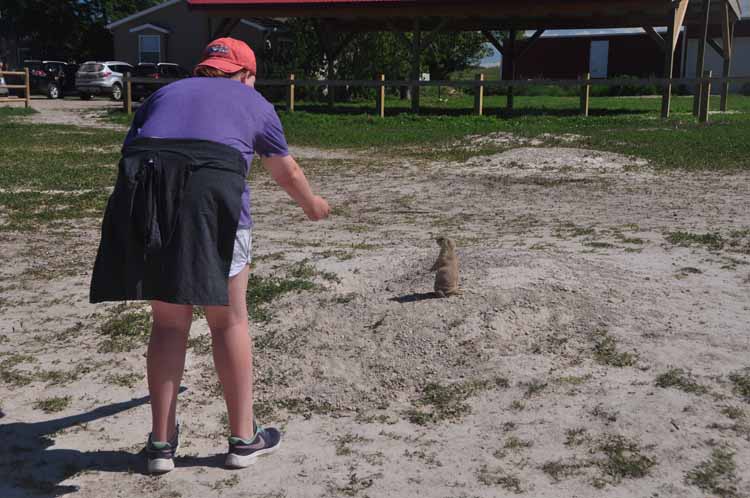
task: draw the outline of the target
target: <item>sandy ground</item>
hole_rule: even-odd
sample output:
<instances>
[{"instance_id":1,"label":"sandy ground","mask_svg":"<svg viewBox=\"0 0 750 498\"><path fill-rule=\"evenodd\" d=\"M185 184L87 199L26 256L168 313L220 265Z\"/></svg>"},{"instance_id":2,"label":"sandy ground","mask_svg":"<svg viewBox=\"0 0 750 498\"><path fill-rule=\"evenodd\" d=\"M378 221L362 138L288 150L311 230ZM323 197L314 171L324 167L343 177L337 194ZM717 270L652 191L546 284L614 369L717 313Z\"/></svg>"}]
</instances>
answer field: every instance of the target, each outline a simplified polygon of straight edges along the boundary
<instances>
[{"instance_id":1,"label":"sandy ground","mask_svg":"<svg viewBox=\"0 0 750 498\"><path fill-rule=\"evenodd\" d=\"M150 426L142 343L129 352L102 353L99 328L114 307L87 304L87 286L98 239L97 222L27 234L1 233L0 248L6 263L0 267L0 363L19 354L9 371L35 376L23 388L0 382L1 409L0 496L155 497L327 497L331 496L456 498L512 496L549 497L750 497L750 406L729 378L750 365L750 256L749 174L656 173L642 160L574 147L548 148L500 135L484 139L510 143L512 150L458 164L409 159L382 150L363 153L294 149L312 182L336 209L330 220L311 225L263 173L253 177L257 276L285 278L302 261L315 272L316 290L285 294L270 306L271 321L254 323L257 408L265 425L277 424L284 432L283 449L241 472L221 469L226 433L210 352L195 346L189 351L179 411L184 428L177 470L162 477L145 476L140 451ZM437 235L454 236L460 252L462 295L448 299L431 298ZM679 246L668 242L666 234L719 232L732 244ZM697 486L696 471L718 451L734 456L705 490ZM655 385L657 377L677 367L691 373L692 391ZM72 396L67 408L46 414L34 403L55 396ZM190 334L200 343L209 334L204 320L197 317ZM132 388L116 380L130 376Z\"/></svg>"},{"instance_id":2,"label":"sandy ground","mask_svg":"<svg viewBox=\"0 0 750 498\"><path fill-rule=\"evenodd\" d=\"M49 99L45 97L34 95L32 98L31 107L40 112L20 119L18 121L45 124L59 124L81 126L90 126L100 128L122 129L122 126L100 119L108 110L122 108L122 103L101 97L93 98L87 101L83 101L76 97L69 96L62 99ZM6 103L1 105L17 107L22 107L23 103Z\"/></svg>"}]
</instances>

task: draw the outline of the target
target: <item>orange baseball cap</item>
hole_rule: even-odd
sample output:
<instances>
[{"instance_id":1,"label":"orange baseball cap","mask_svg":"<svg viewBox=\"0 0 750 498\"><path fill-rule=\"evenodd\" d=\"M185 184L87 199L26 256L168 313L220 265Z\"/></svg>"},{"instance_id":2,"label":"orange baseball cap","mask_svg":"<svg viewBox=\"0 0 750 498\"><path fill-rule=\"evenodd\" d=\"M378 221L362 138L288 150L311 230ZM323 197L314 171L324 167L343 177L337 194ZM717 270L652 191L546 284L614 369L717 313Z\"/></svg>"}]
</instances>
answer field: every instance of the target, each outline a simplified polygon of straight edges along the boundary
<instances>
[{"instance_id":1,"label":"orange baseball cap","mask_svg":"<svg viewBox=\"0 0 750 498\"><path fill-rule=\"evenodd\" d=\"M217 39L208 44L203 53L203 60L196 66L208 66L230 74L235 73L243 69L247 70L254 75L256 74L256 58L252 49L243 41L228 37Z\"/></svg>"}]
</instances>

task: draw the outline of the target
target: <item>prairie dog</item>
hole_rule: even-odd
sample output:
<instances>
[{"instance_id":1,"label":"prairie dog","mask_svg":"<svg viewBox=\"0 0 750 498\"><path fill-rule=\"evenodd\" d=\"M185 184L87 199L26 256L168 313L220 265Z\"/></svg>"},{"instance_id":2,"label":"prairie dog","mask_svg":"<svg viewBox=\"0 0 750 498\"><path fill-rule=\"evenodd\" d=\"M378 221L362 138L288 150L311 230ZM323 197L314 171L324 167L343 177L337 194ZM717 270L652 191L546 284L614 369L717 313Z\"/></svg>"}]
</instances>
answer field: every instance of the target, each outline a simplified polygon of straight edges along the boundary
<instances>
[{"instance_id":1,"label":"prairie dog","mask_svg":"<svg viewBox=\"0 0 750 498\"><path fill-rule=\"evenodd\" d=\"M458 284L459 279L458 258L455 249L455 243L452 239L444 237L439 237L435 240L440 247L440 253L436 261L431 270L437 270L434 287L435 294L439 297L446 297L461 293Z\"/></svg>"}]
</instances>

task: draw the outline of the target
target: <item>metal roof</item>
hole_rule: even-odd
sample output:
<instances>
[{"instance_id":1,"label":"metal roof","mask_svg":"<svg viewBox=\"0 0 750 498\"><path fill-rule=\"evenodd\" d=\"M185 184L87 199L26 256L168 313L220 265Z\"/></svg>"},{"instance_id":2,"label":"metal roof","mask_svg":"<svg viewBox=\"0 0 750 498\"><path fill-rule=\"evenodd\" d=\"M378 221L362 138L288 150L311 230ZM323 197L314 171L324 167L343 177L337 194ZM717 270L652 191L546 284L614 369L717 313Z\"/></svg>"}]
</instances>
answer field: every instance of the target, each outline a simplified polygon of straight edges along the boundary
<instances>
[{"instance_id":1,"label":"metal roof","mask_svg":"<svg viewBox=\"0 0 750 498\"><path fill-rule=\"evenodd\" d=\"M385 30L389 29L410 30L414 19L420 18L424 29L440 24L445 19L449 20L445 29L456 30L491 29L521 29L616 28L650 26L664 26L670 12L678 0L537 0L530 2L515 0L186 0L192 8L229 17L245 16L268 17L314 17L328 20L340 30ZM714 0L711 23L719 24L722 4L726 1L737 18L741 17L740 0ZM701 20L702 1L690 0L685 24L699 24Z\"/></svg>"}]
</instances>

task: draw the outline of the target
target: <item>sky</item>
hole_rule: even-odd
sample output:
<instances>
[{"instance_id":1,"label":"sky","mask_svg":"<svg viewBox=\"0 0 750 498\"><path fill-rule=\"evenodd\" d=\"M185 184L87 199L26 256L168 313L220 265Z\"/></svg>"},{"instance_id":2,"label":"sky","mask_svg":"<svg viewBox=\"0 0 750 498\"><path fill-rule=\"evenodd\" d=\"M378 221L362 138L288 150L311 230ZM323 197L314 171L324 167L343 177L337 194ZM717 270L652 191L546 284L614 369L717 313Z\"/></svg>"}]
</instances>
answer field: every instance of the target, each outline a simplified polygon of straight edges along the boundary
<instances>
[{"instance_id":1,"label":"sky","mask_svg":"<svg viewBox=\"0 0 750 498\"><path fill-rule=\"evenodd\" d=\"M638 28L634 28L632 29L608 30L550 30L546 32L544 36L579 35L610 33L615 33L642 32L642 29ZM495 66L499 64L501 59L500 54L492 47L493 54L481 61L481 66L486 67ZM750 0L742 0L743 15L746 17L750 17Z\"/></svg>"}]
</instances>

